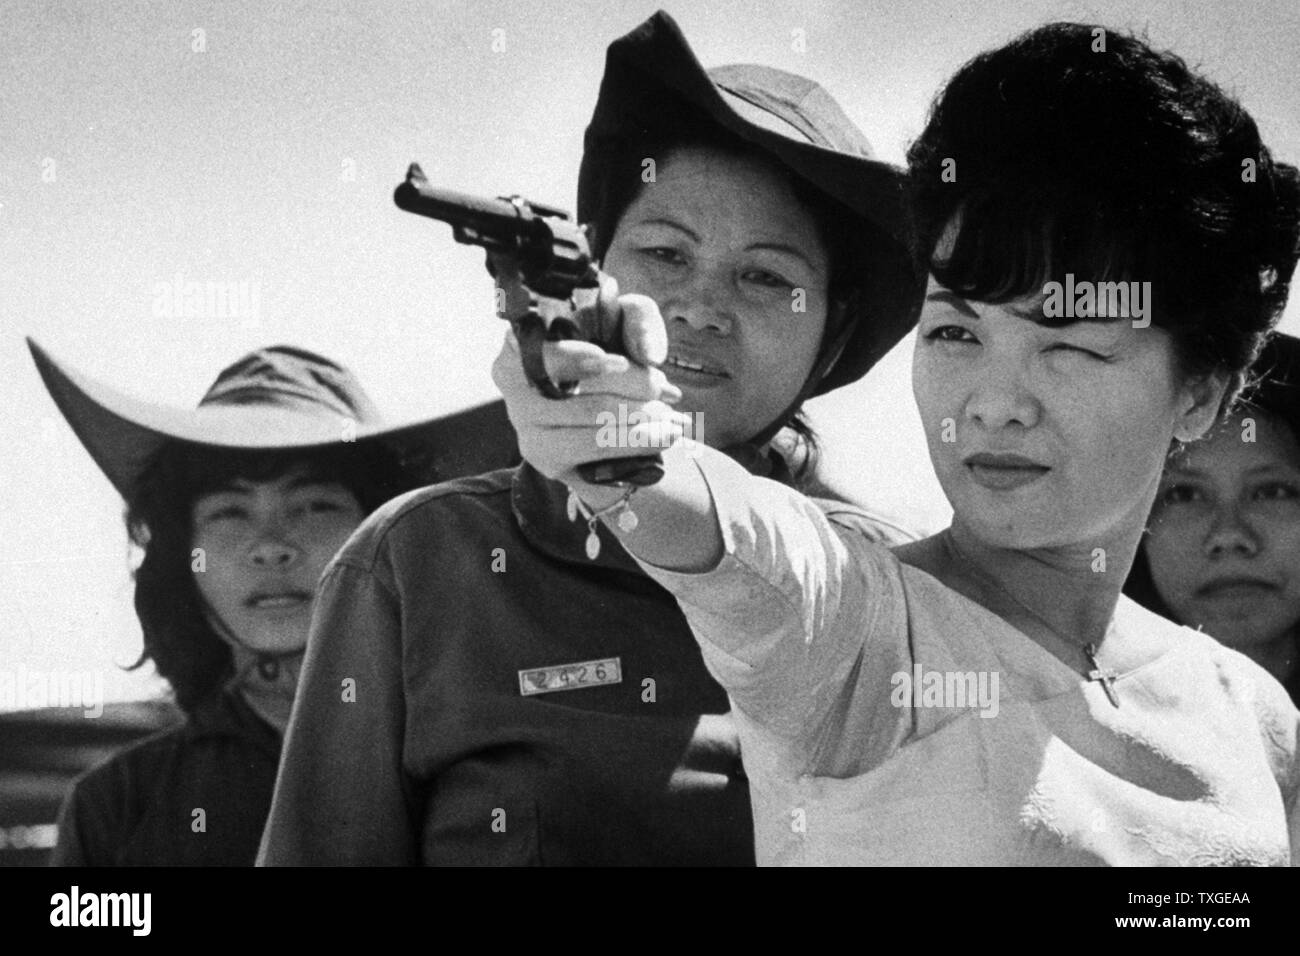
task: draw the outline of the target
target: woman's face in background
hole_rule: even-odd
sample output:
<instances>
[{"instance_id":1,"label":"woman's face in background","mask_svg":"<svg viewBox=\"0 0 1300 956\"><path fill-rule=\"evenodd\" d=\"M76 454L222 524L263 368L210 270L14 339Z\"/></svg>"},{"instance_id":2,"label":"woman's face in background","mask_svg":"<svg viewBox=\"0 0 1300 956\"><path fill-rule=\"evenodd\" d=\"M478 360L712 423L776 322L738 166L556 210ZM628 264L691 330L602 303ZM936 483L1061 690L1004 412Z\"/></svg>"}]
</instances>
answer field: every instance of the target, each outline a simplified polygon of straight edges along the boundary
<instances>
[{"instance_id":1,"label":"woman's face in background","mask_svg":"<svg viewBox=\"0 0 1300 956\"><path fill-rule=\"evenodd\" d=\"M1143 524L1182 410L1192 403L1178 373L1169 334L1154 326L1135 328L1131 320L1079 321L1054 329L1033 320L1043 315L1040 296L997 305L965 300L931 279L920 320L914 355L913 385L934 469L959 523L986 545L1012 549L1087 547L1136 533Z\"/></svg>"},{"instance_id":2,"label":"woman's face in background","mask_svg":"<svg viewBox=\"0 0 1300 956\"><path fill-rule=\"evenodd\" d=\"M827 319L830 259L812 213L796 198L787 179L765 161L702 147L676 149L658 163L655 182L646 184L621 216L603 261L603 269L617 279L621 293L639 293L656 300L667 326L670 353L662 371L685 394L677 410L697 415L698 439L713 447L724 447L746 440L775 420L798 395L815 361Z\"/></svg>"},{"instance_id":3,"label":"woman's face in background","mask_svg":"<svg viewBox=\"0 0 1300 956\"><path fill-rule=\"evenodd\" d=\"M1233 416L1206 438L1187 447L1165 470L1150 522L1145 550L1156 589L1179 623L1200 628L1227 645L1243 651L1279 640L1300 620L1300 442L1282 419L1257 409Z\"/></svg>"},{"instance_id":4,"label":"woman's face in background","mask_svg":"<svg viewBox=\"0 0 1300 956\"><path fill-rule=\"evenodd\" d=\"M353 493L340 483L314 476L306 465L299 465L274 480L256 482L240 479L196 499L191 508L192 548L202 549L202 571L197 555L191 569L201 596L242 643L256 650L281 653L302 649L306 645L316 584L324 568L365 516Z\"/></svg>"}]
</instances>

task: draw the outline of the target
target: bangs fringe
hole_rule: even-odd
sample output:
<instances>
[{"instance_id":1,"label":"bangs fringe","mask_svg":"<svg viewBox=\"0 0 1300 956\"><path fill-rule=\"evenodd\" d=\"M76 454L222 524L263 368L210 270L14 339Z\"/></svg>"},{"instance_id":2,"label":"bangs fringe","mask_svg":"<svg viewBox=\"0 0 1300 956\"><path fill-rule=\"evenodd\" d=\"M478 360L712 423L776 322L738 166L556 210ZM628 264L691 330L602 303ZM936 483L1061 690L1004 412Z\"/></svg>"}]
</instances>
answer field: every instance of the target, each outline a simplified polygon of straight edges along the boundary
<instances>
[{"instance_id":1,"label":"bangs fringe","mask_svg":"<svg viewBox=\"0 0 1300 956\"><path fill-rule=\"evenodd\" d=\"M1063 196L1059 185L1054 196L1039 190L988 189L968 195L951 221L955 239L934 242L930 268L941 285L969 300L998 304L1043 295L1047 282L1066 283L1067 276L1096 283L1140 281L1144 269L1139 257L1142 244L1131 228L1125 229L1110 210L1097 208L1095 197ZM1045 325L1067 325L1074 319L1042 319ZM947 228L946 224L934 223L936 234Z\"/></svg>"}]
</instances>

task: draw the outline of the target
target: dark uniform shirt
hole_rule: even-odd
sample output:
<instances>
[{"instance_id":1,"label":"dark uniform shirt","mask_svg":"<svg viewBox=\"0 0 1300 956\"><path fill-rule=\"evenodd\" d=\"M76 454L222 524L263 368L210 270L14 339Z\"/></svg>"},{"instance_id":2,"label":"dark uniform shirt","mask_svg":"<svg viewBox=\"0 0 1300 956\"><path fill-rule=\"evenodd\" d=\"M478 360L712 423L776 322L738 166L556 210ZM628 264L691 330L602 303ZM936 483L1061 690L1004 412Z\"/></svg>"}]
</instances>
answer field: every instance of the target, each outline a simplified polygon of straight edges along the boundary
<instances>
[{"instance_id":1,"label":"dark uniform shirt","mask_svg":"<svg viewBox=\"0 0 1300 956\"><path fill-rule=\"evenodd\" d=\"M272 795L280 747L279 736L233 692L221 692L200 705L184 723L130 747L78 778L61 810L52 865L252 866Z\"/></svg>"},{"instance_id":2,"label":"dark uniform shirt","mask_svg":"<svg viewBox=\"0 0 1300 956\"><path fill-rule=\"evenodd\" d=\"M601 549L596 561L586 557L587 524L566 517L566 489L526 465L416 491L381 508L349 541L324 576L259 863L646 865L753 864L749 800L727 696L706 671L700 652L674 599L639 569L608 530L599 526ZM877 526L881 540L902 540L902 532ZM552 684L576 689L523 692Z\"/></svg>"}]
</instances>

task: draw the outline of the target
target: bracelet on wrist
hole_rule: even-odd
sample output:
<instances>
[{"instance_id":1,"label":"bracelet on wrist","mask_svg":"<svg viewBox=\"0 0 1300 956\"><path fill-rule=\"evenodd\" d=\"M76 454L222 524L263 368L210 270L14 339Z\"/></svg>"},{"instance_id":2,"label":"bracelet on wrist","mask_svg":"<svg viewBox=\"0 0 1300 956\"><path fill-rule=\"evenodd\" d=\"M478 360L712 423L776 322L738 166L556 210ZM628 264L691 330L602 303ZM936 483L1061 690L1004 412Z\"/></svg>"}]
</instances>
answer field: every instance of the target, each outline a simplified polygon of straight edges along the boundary
<instances>
[{"instance_id":1,"label":"bracelet on wrist","mask_svg":"<svg viewBox=\"0 0 1300 956\"><path fill-rule=\"evenodd\" d=\"M630 499L637 489L636 485L628 484L625 489L621 498L605 508L593 511L584 504L573 489L569 488L567 504L567 514L570 521L578 520L580 515L587 522L589 532L586 541L586 553L589 559L595 561L599 554L601 546L597 530L597 524L602 517L618 512L617 525L624 533L631 533L638 526L639 520L630 507Z\"/></svg>"}]
</instances>

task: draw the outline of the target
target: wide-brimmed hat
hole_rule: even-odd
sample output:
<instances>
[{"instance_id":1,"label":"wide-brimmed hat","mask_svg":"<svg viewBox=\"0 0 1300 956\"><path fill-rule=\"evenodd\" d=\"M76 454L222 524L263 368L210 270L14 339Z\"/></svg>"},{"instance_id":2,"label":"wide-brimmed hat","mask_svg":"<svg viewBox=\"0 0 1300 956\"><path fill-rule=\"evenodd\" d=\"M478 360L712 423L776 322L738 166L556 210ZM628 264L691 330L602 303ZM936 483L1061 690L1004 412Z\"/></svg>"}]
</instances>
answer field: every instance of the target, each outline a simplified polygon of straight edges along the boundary
<instances>
[{"instance_id":1,"label":"wide-brimmed hat","mask_svg":"<svg viewBox=\"0 0 1300 956\"><path fill-rule=\"evenodd\" d=\"M609 46L597 104L585 137L578 191L578 219L589 223L600 215L615 157L626 156L638 143L671 134L685 108L749 143L844 208L861 224L856 232L868 273L859 280L864 293L842 325L828 334L815 373L820 371L819 381L809 384L806 395L818 395L859 379L916 324L927 277L914 261L902 170L874 158L868 140L824 89L810 79L770 67L746 64L704 70L672 17L661 11Z\"/></svg>"},{"instance_id":2,"label":"wide-brimmed hat","mask_svg":"<svg viewBox=\"0 0 1300 956\"><path fill-rule=\"evenodd\" d=\"M118 491L129 500L151 458L166 442L175 441L234 451L316 450L345 443L387 442L400 454L417 451L438 477L448 478L518 463L516 441L501 401L452 414L396 427L385 422L354 376L345 368L308 350L282 345L255 350L223 370L194 409L168 407L137 398L58 363L46 350L28 338L28 346L47 389L80 441Z\"/></svg>"}]
</instances>

